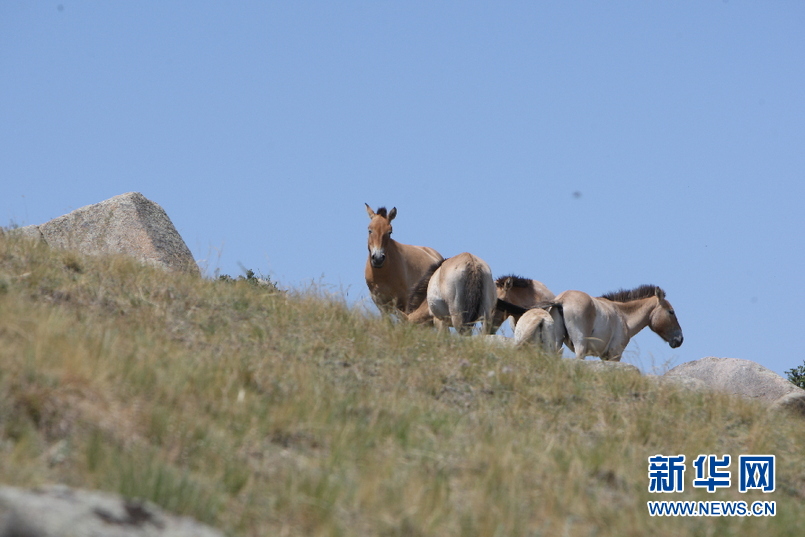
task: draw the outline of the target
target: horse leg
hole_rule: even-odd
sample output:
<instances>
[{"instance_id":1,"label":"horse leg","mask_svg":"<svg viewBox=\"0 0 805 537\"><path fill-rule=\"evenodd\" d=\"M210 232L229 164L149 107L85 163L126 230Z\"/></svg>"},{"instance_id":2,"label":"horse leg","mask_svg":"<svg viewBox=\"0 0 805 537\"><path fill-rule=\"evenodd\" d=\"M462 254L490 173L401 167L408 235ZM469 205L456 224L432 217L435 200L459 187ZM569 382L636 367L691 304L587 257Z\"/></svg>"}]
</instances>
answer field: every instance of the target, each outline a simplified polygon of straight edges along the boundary
<instances>
[{"instance_id":1,"label":"horse leg","mask_svg":"<svg viewBox=\"0 0 805 537\"><path fill-rule=\"evenodd\" d=\"M443 334L441 333L445 333L449 331L449 324L445 321L441 319L434 317L433 321L438 333Z\"/></svg>"},{"instance_id":2,"label":"horse leg","mask_svg":"<svg viewBox=\"0 0 805 537\"><path fill-rule=\"evenodd\" d=\"M417 309L410 313L406 315L402 314L407 320L415 324L423 324L430 323L433 317L428 306L428 302L423 302Z\"/></svg>"},{"instance_id":3,"label":"horse leg","mask_svg":"<svg viewBox=\"0 0 805 537\"><path fill-rule=\"evenodd\" d=\"M610 348L601 356L601 360L618 362L621 360L623 351L626 349L622 348Z\"/></svg>"},{"instance_id":4,"label":"horse leg","mask_svg":"<svg viewBox=\"0 0 805 537\"><path fill-rule=\"evenodd\" d=\"M586 339L583 334L576 334L574 330L568 330L568 334L565 342L570 349L570 350L574 352L576 358L584 360L588 353L588 351Z\"/></svg>"},{"instance_id":5,"label":"horse leg","mask_svg":"<svg viewBox=\"0 0 805 537\"><path fill-rule=\"evenodd\" d=\"M578 316L569 316L566 309L563 316L564 326L564 341L568 348L575 353L575 357L583 360L589 353L588 339L587 334L592 333L592 326L589 326L584 319L579 319Z\"/></svg>"},{"instance_id":6,"label":"horse leg","mask_svg":"<svg viewBox=\"0 0 805 537\"><path fill-rule=\"evenodd\" d=\"M490 324L490 333L496 333L505 320L505 313L497 309L495 309L492 320Z\"/></svg>"},{"instance_id":7,"label":"horse leg","mask_svg":"<svg viewBox=\"0 0 805 537\"><path fill-rule=\"evenodd\" d=\"M450 317L453 326L460 335L467 335L471 334L472 327L464 324L464 317L461 312L451 313Z\"/></svg>"},{"instance_id":8,"label":"horse leg","mask_svg":"<svg viewBox=\"0 0 805 537\"><path fill-rule=\"evenodd\" d=\"M493 330L493 323L487 318L490 316L485 316L482 320L482 334L487 335L494 333L497 330Z\"/></svg>"},{"instance_id":9,"label":"horse leg","mask_svg":"<svg viewBox=\"0 0 805 537\"><path fill-rule=\"evenodd\" d=\"M552 315L551 320L546 320L543 336L546 348L552 353L561 355L564 336L564 325L558 325Z\"/></svg>"},{"instance_id":10,"label":"horse leg","mask_svg":"<svg viewBox=\"0 0 805 537\"><path fill-rule=\"evenodd\" d=\"M485 293L484 300L482 307L482 334L488 335L496 332L498 327L494 326L494 318L497 311L496 306L497 300L494 282L490 275L484 288Z\"/></svg>"}]
</instances>

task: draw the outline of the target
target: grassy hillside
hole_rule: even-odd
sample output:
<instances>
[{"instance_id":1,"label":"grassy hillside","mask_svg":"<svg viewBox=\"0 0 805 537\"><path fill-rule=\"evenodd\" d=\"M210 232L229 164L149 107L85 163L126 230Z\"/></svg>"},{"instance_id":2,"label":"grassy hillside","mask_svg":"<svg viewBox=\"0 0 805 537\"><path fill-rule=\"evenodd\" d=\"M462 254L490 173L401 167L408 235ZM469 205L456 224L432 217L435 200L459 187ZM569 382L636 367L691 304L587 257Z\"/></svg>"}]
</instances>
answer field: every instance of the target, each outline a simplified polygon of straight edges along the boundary
<instances>
[{"instance_id":1,"label":"grassy hillside","mask_svg":"<svg viewBox=\"0 0 805 537\"><path fill-rule=\"evenodd\" d=\"M165 273L119 258L86 258L0 235L0 482L20 486L57 482L144 497L172 511L215 525L232 535L553 536L805 535L805 422L771 414L757 404L717 394L693 394L629 373L594 373L570 360L552 360L533 351L492 347L475 338L440 337L429 329L392 323L349 308L341 299L310 292L279 292L251 281L212 281ZM777 491L738 493L737 486L711 494L691 487L692 469L688 466L683 494L649 494L646 457L685 453L689 462L699 454L776 454ZM720 518L649 517L647 500L776 500L776 517Z\"/></svg>"}]
</instances>

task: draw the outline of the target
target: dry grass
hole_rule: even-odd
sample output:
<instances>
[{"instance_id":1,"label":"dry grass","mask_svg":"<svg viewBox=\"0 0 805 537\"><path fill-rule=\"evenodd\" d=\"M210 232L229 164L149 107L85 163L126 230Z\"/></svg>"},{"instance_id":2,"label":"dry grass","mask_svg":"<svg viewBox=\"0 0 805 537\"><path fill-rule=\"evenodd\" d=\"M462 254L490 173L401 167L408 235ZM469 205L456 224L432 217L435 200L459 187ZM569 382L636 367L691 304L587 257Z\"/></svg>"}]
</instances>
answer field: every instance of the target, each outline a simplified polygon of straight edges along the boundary
<instances>
[{"instance_id":1,"label":"dry grass","mask_svg":"<svg viewBox=\"0 0 805 537\"><path fill-rule=\"evenodd\" d=\"M805 424L783 415L770 415L760 405L717 394L693 394L626 373L596 374L568 360L555 361L528 350L491 347L478 339L441 337L431 331L368 316L331 297L309 291L281 293L244 281L222 282L164 273L120 258L85 258L9 237L0 237L0 477L5 484L29 486L51 481L145 497L174 512L190 515L235 535L460 535L465 536L564 535L633 536L724 535L801 535L805 530ZM711 494L690 488L691 471L686 473L686 492L670 498L648 493L647 457L658 453L686 455L764 453L777 454L777 491L771 494L738 494L736 488ZM776 500L776 518L651 518L645 501L660 499Z\"/></svg>"}]
</instances>

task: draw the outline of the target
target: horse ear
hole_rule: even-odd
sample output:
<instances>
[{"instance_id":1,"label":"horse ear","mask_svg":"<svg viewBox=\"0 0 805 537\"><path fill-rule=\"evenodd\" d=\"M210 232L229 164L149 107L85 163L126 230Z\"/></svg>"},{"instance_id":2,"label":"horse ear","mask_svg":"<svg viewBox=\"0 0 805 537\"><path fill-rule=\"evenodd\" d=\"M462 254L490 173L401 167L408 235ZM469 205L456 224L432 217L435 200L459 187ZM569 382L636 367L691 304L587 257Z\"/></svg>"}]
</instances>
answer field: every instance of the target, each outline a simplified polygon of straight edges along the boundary
<instances>
[{"instance_id":1,"label":"horse ear","mask_svg":"<svg viewBox=\"0 0 805 537\"><path fill-rule=\"evenodd\" d=\"M365 203L366 209L367 212L370 218L374 218L375 214L375 213L367 203Z\"/></svg>"},{"instance_id":2,"label":"horse ear","mask_svg":"<svg viewBox=\"0 0 805 537\"><path fill-rule=\"evenodd\" d=\"M665 298L665 292L659 287L655 287L655 296L657 296L659 300L664 300Z\"/></svg>"},{"instance_id":3,"label":"horse ear","mask_svg":"<svg viewBox=\"0 0 805 537\"><path fill-rule=\"evenodd\" d=\"M396 216L397 212L397 211L396 207L393 207L391 211L389 212L388 219L390 223Z\"/></svg>"}]
</instances>

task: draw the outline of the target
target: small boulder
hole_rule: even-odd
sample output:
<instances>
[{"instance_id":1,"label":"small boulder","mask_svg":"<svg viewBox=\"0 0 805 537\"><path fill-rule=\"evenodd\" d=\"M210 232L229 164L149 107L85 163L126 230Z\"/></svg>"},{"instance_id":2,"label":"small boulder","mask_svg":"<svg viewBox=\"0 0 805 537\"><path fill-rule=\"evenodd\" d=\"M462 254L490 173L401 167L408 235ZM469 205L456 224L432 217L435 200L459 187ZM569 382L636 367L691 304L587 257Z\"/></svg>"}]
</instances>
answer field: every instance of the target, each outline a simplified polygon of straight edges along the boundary
<instances>
[{"instance_id":1,"label":"small boulder","mask_svg":"<svg viewBox=\"0 0 805 537\"><path fill-rule=\"evenodd\" d=\"M171 270L200 274L199 269L189 249L164 210L159 205L137 192L132 192L117 196L96 204L83 207L43 224L18 228L14 233L44 240L51 247L72 249L87 255L108 254L122 254L131 256L145 263Z\"/></svg>"},{"instance_id":2,"label":"small boulder","mask_svg":"<svg viewBox=\"0 0 805 537\"><path fill-rule=\"evenodd\" d=\"M682 377L700 379L708 388L766 402L773 408L783 408L795 411L805 416L805 391L763 366L753 361L741 359L709 357L681 364L665 373L665 378Z\"/></svg>"},{"instance_id":3,"label":"small boulder","mask_svg":"<svg viewBox=\"0 0 805 537\"><path fill-rule=\"evenodd\" d=\"M69 535L80 536L135 537L223 537L222 533L190 518L170 515L148 502L128 500L112 494L70 488L62 485L52 485L31 490L0 486L0 537L57 537Z\"/></svg>"},{"instance_id":4,"label":"small boulder","mask_svg":"<svg viewBox=\"0 0 805 537\"><path fill-rule=\"evenodd\" d=\"M580 360L576 358L566 358L567 361L574 364L578 364L577 367L584 367L597 372L609 372L613 371L634 373L641 375L640 369L632 364L617 361L595 360Z\"/></svg>"}]
</instances>

